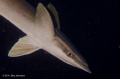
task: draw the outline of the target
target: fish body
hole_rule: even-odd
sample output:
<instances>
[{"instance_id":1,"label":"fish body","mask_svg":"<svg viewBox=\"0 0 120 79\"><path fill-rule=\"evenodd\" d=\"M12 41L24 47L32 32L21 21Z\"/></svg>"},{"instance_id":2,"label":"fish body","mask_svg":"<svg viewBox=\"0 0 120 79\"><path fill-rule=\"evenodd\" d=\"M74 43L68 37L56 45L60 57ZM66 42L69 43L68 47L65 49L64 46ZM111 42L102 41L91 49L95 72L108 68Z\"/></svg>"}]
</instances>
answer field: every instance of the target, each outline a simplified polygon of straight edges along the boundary
<instances>
[{"instance_id":1,"label":"fish body","mask_svg":"<svg viewBox=\"0 0 120 79\"><path fill-rule=\"evenodd\" d=\"M9 52L8 56L11 57L17 57L32 53L40 49L44 49L45 50L51 54L64 62L73 66L81 69L87 72L91 73L91 72L88 67L88 65L85 60L79 53L72 44L60 30L60 26L58 14L55 8L51 3L49 5L48 3L47 9L40 3L38 4L37 9L35 9L29 4L24 0L0 0L0 14L25 33L27 35L19 39L19 41L13 46ZM55 25L53 21L54 19L57 26L58 27L54 27L54 25ZM52 16L54 17L51 17Z\"/></svg>"}]
</instances>

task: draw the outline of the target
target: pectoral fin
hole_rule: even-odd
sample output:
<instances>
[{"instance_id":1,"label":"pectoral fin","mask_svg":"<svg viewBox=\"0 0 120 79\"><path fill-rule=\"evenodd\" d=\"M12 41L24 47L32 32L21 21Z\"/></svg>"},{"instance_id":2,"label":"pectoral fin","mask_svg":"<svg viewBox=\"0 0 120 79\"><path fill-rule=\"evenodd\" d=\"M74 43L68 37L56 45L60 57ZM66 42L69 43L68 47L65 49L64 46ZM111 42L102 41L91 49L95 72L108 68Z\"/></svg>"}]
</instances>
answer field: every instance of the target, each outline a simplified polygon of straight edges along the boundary
<instances>
[{"instance_id":1,"label":"pectoral fin","mask_svg":"<svg viewBox=\"0 0 120 79\"><path fill-rule=\"evenodd\" d=\"M55 34L54 31L53 23L50 15L46 8L40 3L39 3L37 7L37 10L35 18L35 27L39 34L38 33L38 37L42 38L46 38L50 40L53 40L54 34Z\"/></svg>"},{"instance_id":2,"label":"pectoral fin","mask_svg":"<svg viewBox=\"0 0 120 79\"><path fill-rule=\"evenodd\" d=\"M60 30L60 26L58 13L54 6L50 3L49 3L47 7L53 16L57 25L57 26Z\"/></svg>"},{"instance_id":3,"label":"pectoral fin","mask_svg":"<svg viewBox=\"0 0 120 79\"><path fill-rule=\"evenodd\" d=\"M13 46L8 55L10 57L16 57L24 55L29 54L41 48L39 47L38 47L35 43L30 37L26 36L24 37L19 39L19 41Z\"/></svg>"}]
</instances>

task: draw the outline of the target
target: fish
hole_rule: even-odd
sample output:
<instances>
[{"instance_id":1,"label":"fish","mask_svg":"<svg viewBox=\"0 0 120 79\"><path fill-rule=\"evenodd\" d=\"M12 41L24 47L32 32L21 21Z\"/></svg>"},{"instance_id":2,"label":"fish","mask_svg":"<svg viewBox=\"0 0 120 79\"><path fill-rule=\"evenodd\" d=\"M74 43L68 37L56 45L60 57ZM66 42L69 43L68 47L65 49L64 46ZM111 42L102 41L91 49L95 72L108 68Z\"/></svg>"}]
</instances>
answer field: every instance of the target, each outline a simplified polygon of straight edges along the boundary
<instances>
[{"instance_id":1,"label":"fish","mask_svg":"<svg viewBox=\"0 0 120 79\"><path fill-rule=\"evenodd\" d=\"M26 35L19 39L14 45L11 49L8 54L8 57L18 57L30 54L40 49L42 49L48 52L59 59L65 63L66 63L77 68L85 71L89 73L91 73L91 72L86 61L83 57L65 35L61 32L60 27L60 23L58 13L55 7L50 3L49 3L46 8L42 3L38 3L38 5L36 9L34 8L28 3L24 0L0 0L0 15L7 19L9 21L13 24L19 29L26 34Z\"/></svg>"}]
</instances>

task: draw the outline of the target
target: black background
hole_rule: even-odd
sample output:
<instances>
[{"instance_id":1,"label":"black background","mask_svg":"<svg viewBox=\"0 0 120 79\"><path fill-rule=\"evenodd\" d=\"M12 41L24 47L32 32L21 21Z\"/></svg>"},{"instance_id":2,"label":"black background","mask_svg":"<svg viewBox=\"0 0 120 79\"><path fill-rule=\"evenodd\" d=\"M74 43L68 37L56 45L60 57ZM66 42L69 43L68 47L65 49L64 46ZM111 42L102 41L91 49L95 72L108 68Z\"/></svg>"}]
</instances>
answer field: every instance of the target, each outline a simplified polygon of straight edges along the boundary
<instances>
[{"instance_id":1,"label":"black background","mask_svg":"<svg viewBox=\"0 0 120 79\"><path fill-rule=\"evenodd\" d=\"M64 63L43 50L40 50L36 52L29 55L18 57L12 58L8 57L8 53L11 48L14 44L14 43L18 41L19 38L24 36L25 34L12 24L1 16L0 17L0 79L3 78L2 75L12 74L16 74L25 75L25 77L23 78L30 79L36 78L39 79L120 79L120 49L120 22L119 24L120 14L119 9L120 1L118 0L48 0L50 1L44 0L27 0L30 4L36 8L38 3L42 2L45 6L50 2L55 6L58 12L60 20L61 30L70 40L80 52L84 57L88 63L90 68L92 72L92 74L87 73L79 69L73 67Z\"/></svg>"}]
</instances>

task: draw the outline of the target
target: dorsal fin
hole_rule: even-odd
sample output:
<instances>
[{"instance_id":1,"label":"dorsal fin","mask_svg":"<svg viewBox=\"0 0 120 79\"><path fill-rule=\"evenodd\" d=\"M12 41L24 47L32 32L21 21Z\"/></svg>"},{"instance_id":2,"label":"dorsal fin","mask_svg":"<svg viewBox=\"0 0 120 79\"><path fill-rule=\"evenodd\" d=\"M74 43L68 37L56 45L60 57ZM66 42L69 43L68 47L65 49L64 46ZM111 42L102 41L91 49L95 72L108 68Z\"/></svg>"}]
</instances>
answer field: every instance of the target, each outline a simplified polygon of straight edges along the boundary
<instances>
[{"instance_id":1,"label":"dorsal fin","mask_svg":"<svg viewBox=\"0 0 120 79\"><path fill-rule=\"evenodd\" d=\"M55 33L54 32L54 28L52 20L50 15L46 8L40 3L39 3L37 7L37 11L35 17L35 27L39 34L37 34L40 38L44 38L43 37L50 39L48 40L53 40L54 35Z\"/></svg>"},{"instance_id":2,"label":"dorsal fin","mask_svg":"<svg viewBox=\"0 0 120 79\"><path fill-rule=\"evenodd\" d=\"M47 7L52 14L54 18L58 28L60 29L60 25L58 13L54 6L50 3L49 3Z\"/></svg>"}]
</instances>

